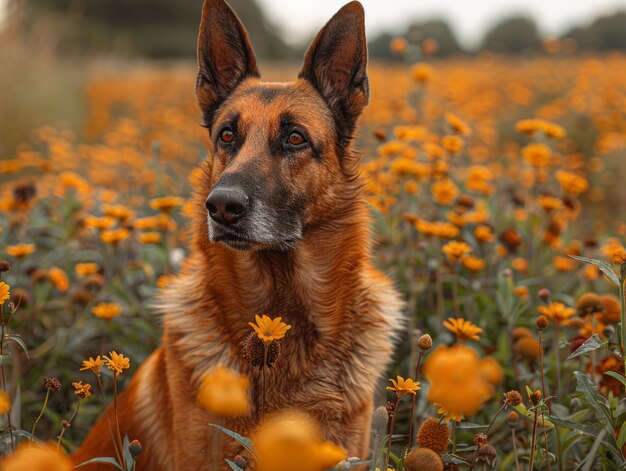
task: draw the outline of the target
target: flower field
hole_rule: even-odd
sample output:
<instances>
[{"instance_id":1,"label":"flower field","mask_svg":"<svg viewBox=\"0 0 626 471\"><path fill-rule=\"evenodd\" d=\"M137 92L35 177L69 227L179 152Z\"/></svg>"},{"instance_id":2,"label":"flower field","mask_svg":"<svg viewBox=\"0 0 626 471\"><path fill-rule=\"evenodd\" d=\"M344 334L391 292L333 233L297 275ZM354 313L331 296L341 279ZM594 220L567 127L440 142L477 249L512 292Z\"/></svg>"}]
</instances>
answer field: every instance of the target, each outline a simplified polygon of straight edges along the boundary
<instances>
[{"instance_id":1,"label":"flower field","mask_svg":"<svg viewBox=\"0 0 626 471\"><path fill-rule=\"evenodd\" d=\"M608 470L626 467L626 412L624 366L626 250L626 192L621 180L626 177L626 56L616 54L593 58L552 51L543 55L515 59L490 54L392 67L374 64L370 68L372 99L360 122L357 146L363 155L362 174L374 216L377 264L392 277L407 303L407 324L386 379L382 382L372 426L372 455L352 458L308 427L298 452L280 449L286 426L268 419L253 439L268 471L306 469L292 462L310 454L311 470L355 468L364 462L367 469L444 470L465 469L540 470ZM183 65L166 69L149 68L95 75L83 90L88 114L80 131L51 125L32 130L32 139L0 163L0 300L2 312L1 374L2 451L7 454L21 442L48 441L52 448L36 448L44 460L54 456L54 469L72 469L66 458L56 459L56 450L70 454L141 362L159 345L160 324L151 307L158 289L169 284L181 268L189 245L192 186L209 142L193 94L195 67ZM220 369L197 393L200 404L232 414L246 413L245 379ZM289 325L260 318L250 326L271 353L271 342L290 337ZM130 469L141 448L118 437L120 469ZM23 445L0 469L21 469L32 456ZM244 393L214 397L214 389L223 381ZM270 73L285 80L294 75L275 70ZM246 468L234 456L231 469ZM225 398L237 397L240 402L221 405Z\"/></svg>"}]
</instances>

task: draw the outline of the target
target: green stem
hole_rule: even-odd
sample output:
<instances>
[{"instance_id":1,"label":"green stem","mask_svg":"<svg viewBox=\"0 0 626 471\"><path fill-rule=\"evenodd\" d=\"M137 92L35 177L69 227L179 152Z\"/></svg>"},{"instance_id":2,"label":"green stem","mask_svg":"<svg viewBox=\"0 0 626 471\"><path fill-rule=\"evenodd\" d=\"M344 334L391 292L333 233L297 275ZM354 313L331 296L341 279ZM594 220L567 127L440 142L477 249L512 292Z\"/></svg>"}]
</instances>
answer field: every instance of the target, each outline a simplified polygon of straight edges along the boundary
<instances>
[{"instance_id":1,"label":"green stem","mask_svg":"<svg viewBox=\"0 0 626 471\"><path fill-rule=\"evenodd\" d=\"M416 395L412 395L412 402L410 420L410 428L409 432L408 443L409 449L411 448L412 438L414 419L414 414L416 398ZM415 378L416 382L419 374L420 365L423 355L421 351L420 351L416 368Z\"/></svg>"},{"instance_id":2,"label":"green stem","mask_svg":"<svg viewBox=\"0 0 626 471\"><path fill-rule=\"evenodd\" d=\"M45 398L43 406L40 412L33 425L31 433L34 437L36 427L38 423L43 415L48 403L50 393L50 389L47 389Z\"/></svg>"},{"instance_id":3,"label":"green stem","mask_svg":"<svg viewBox=\"0 0 626 471\"><path fill-rule=\"evenodd\" d=\"M516 466L516 471L519 471L519 464L517 448L516 441L516 437L515 430L516 429L512 428L512 437L514 453Z\"/></svg>"},{"instance_id":4,"label":"green stem","mask_svg":"<svg viewBox=\"0 0 626 471\"><path fill-rule=\"evenodd\" d=\"M400 398L398 397L396 401L392 417L390 423L388 443L386 457L384 470L387 470L388 468L391 450L391 445L395 420L398 410Z\"/></svg>"},{"instance_id":5,"label":"green stem","mask_svg":"<svg viewBox=\"0 0 626 471\"><path fill-rule=\"evenodd\" d=\"M531 447L530 456L529 471L533 471L536 439L536 434L538 421L538 417L536 408L535 407L534 413L534 417L532 434Z\"/></svg>"},{"instance_id":6,"label":"green stem","mask_svg":"<svg viewBox=\"0 0 626 471\"><path fill-rule=\"evenodd\" d=\"M122 465L124 470L127 470L125 459L125 455L123 452L123 442L121 436L119 423L118 410L118 402L117 381L118 375L114 373L114 414L116 430L119 449L122 450Z\"/></svg>"},{"instance_id":7,"label":"green stem","mask_svg":"<svg viewBox=\"0 0 626 471\"><path fill-rule=\"evenodd\" d=\"M624 292L626 281L624 278L624 272L626 272L626 263L620 267L621 274L619 292L619 296L621 311L622 337L622 360L624 363L624 369L626 372L626 295Z\"/></svg>"},{"instance_id":8,"label":"green stem","mask_svg":"<svg viewBox=\"0 0 626 471\"><path fill-rule=\"evenodd\" d=\"M262 402L261 421L263 421L265 416L266 406L266 369L268 354L268 345L264 342L263 346L264 354L264 358L262 368Z\"/></svg>"},{"instance_id":9,"label":"green stem","mask_svg":"<svg viewBox=\"0 0 626 471\"><path fill-rule=\"evenodd\" d=\"M118 445L110 421L109 414L105 414L112 443L113 443L117 458L120 463L122 462L122 454L118 448ZM101 377L99 373L94 373L96 377L100 393L101 398L104 405L105 399L104 392Z\"/></svg>"},{"instance_id":10,"label":"green stem","mask_svg":"<svg viewBox=\"0 0 626 471\"><path fill-rule=\"evenodd\" d=\"M3 391L7 392L5 373L4 364L5 364L4 357L5 324L4 312L4 308L3 304L0 308L0 370L2 382L2 387ZM10 408L6 413L12 450L15 451L15 444L13 434L13 429L11 421Z\"/></svg>"},{"instance_id":11,"label":"green stem","mask_svg":"<svg viewBox=\"0 0 626 471\"><path fill-rule=\"evenodd\" d=\"M492 419L485 434L488 438L489 437L489 433L495 421L498 416L506 406L507 404L508 403L504 402L503 403L497 412Z\"/></svg>"}]
</instances>

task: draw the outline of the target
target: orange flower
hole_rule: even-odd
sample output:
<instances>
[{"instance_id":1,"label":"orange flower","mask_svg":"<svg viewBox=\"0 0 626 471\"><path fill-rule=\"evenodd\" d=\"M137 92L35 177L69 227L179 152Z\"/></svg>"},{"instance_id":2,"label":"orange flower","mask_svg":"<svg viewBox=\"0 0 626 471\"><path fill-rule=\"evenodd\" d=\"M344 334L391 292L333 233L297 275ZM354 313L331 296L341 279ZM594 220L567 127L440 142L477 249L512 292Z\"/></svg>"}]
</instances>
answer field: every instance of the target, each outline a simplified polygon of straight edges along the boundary
<instances>
[{"instance_id":1,"label":"orange flower","mask_svg":"<svg viewBox=\"0 0 626 471\"><path fill-rule=\"evenodd\" d=\"M451 179L445 178L434 183L431 188L432 196L436 203L443 205L448 205L452 204L458 195L459 191L457 187Z\"/></svg>"},{"instance_id":2,"label":"orange flower","mask_svg":"<svg viewBox=\"0 0 626 471\"><path fill-rule=\"evenodd\" d=\"M249 382L248 377L240 374L225 367L219 365L204 375L197 394L197 400L203 408L218 415L232 417L244 415L248 414L250 407L248 394Z\"/></svg>"},{"instance_id":3,"label":"orange flower","mask_svg":"<svg viewBox=\"0 0 626 471\"><path fill-rule=\"evenodd\" d=\"M7 301L10 297L10 286L6 283L2 281L0 281L0 305L3 305L5 301Z\"/></svg>"},{"instance_id":4,"label":"orange flower","mask_svg":"<svg viewBox=\"0 0 626 471\"><path fill-rule=\"evenodd\" d=\"M78 263L75 267L76 274L82 277L97 273L99 270L99 266L95 263Z\"/></svg>"},{"instance_id":5,"label":"orange flower","mask_svg":"<svg viewBox=\"0 0 626 471\"><path fill-rule=\"evenodd\" d=\"M137 235L137 239L140 243L145 244L157 244L161 242L162 238L161 233L157 232L145 232Z\"/></svg>"},{"instance_id":6,"label":"orange flower","mask_svg":"<svg viewBox=\"0 0 626 471\"><path fill-rule=\"evenodd\" d=\"M397 376L397 381L391 378L390 380L394 387L388 386L386 389L390 391L394 391L399 399L400 398L408 394L411 394L415 396L417 391L421 389L420 383L410 378L405 379L401 376Z\"/></svg>"},{"instance_id":7,"label":"orange flower","mask_svg":"<svg viewBox=\"0 0 626 471\"><path fill-rule=\"evenodd\" d=\"M555 174L557 180L560 184L564 191L575 196L579 195L586 192L589 188L589 184L587 180L583 177L571 172L560 170Z\"/></svg>"},{"instance_id":8,"label":"orange flower","mask_svg":"<svg viewBox=\"0 0 626 471\"><path fill-rule=\"evenodd\" d=\"M150 207L156 210L164 212L169 212L176 207L181 206L185 200L181 197L173 196L167 196L154 199L150 202Z\"/></svg>"},{"instance_id":9,"label":"orange flower","mask_svg":"<svg viewBox=\"0 0 626 471\"><path fill-rule=\"evenodd\" d=\"M130 231L125 228L121 228L113 230L103 230L100 234L100 238L104 243L112 245L117 245L121 242L126 239L130 236Z\"/></svg>"},{"instance_id":10,"label":"orange flower","mask_svg":"<svg viewBox=\"0 0 626 471\"><path fill-rule=\"evenodd\" d=\"M536 143L531 143L522 149L522 155L525 161L535 167L540 168L550 166L551 162L551 152L549 147L544 144Z\"/></svg>"},{"instance_id":11,"label":"orange flower","mask_svg":"<svg viewBox=\"0 0 626 471\"><path fill-rule=\"evenodd\" d=\"M473 256L471 255L465 254L461 256L461 261L463 265L467 270L472 272L476 272L480 271L484 269L486 264L484 260L478 257Z\"/></svg>"},{"instance_id":12,"label":"orange flower","mask_svg":"<svg viewBox=\"0 0 626 471\"><path fill-rule=\"evenodd\" d=\"M566 307L563 303L557 302L553 302L546 306L539 306L537 310L541 314L545 315L547 317L553 322L557 324L562 324L566 325L569 324L569 318L573 316L576 312L575 308L570 308Z\"/></svg>"},{"instance_id":13,"label":"orange flower","mask_svg":"<svg viewBox=\"0 0 626 471\"><path fill-rule=\"evenodd\" d=\"M69 281L67 276L64 271L56 267L52 267L48 272L48 278L53 285L61 292L66 292L69 288Z\"/></svg>"},{"instance_id":14,"label":"orange flower","mask_svg":"<svg viewBox=\"0 0 626 471\"><path fill-rule=\"evenodd\" d=\"M462 255L472 251L472 248L468 244L464 242L454 241L450 241L442 247L442 252L448 256L448 260L452 263L456 263L460 259Z\"/></svg>"},{"instance_id":15,"label":"orange flower","mask_svg":"<svg viewBox=\"0 0 626 471\"><path fill-rule=\"evenodd\" d=\"M40 445L30 441L24 441L19 445L14 453L7 456L1 461L0 468L3 471L71 471L75 468L69 458L63 453L57 450L52 444Z\"/></svg>"},{"instance_id":16,"label":"orange flower","mask_svg":"<svg viewBox=\"0 0 626 471\"><path fill-rule=\"evenodd\" d=\"M423 371L431 386L428 393L428 400L432 403L440 405L448 416L457 417L475 414L486 400L493 395L493 386L486 380L481 371L481 362L476 352L462 343L458 343L450 347L440 346L432 352L425 362Z\"/></svg>"},{"instance_id":17,"label":"orange flower","mask_svg":"<svg viewBox=\"0 0 626 471\"><path fill-rule=\"evenodd\" d=\"M91 309L93 315L99 318L106 320L111 320L120 315L122 309L120 305L116 303L100 303Z\"/></svg>"},{"instance_id":18,"label":"orange flower","mask_svg":"<svg viewBox=\"0 0 626 471\"><path fill-rule=\"evenodd\" d=\"M428 64L422 63L416 63L411 69L411 74L414 80L419 83L424 84L429 82L432 78L433 73L432 69Z\"/></svg>"},{"instance_id":19,"label":"orange flower","mask_svg":"<svg viewBox=\"0 0 626 471\"><path fill-rule=\"evenodd\" d=\"M448 112L449 113L445 113L444 117L449 126L453 129L453 131L463 136L467 136L470 135L470 129L468 125L456 115Z\"/></svg>"},{"instance_id":20,"label":"orange flower","mask_svg":"<svg viewBox=\"0 0 626 471\"><path fill-rule=\"evenodd\" d=\"M464 141L459 136L453 135L447 135L442 138L441 143L444 148L451 154L458 154L463 149L464 145Z\"/></svg>"},{"instance_id":21,"label":"orange flower","mask_svg":"<svg viewBox=\"0 0 626 471\"><path fill-rule=\"evenodd\" d=\"M5 249L6 253L16 258L20 259L25 257L31 254L35 251L35 244L17 244L15 245L7 246Z\"/></svg>"},{"instance_id":22,"label":"orange flower","mask_svg":"<svg viewBox=\"0 0 626 471\"><path fill-rule=\"evenodd\" d=\"M484 331L475 325L471 322L463 319L456 319L451 317L447 319L449 320L443 322L443 325L455 335L459 341L463 341L471 339L476 341L480 340L478 335Z\"/></svg>"}]
</instances>

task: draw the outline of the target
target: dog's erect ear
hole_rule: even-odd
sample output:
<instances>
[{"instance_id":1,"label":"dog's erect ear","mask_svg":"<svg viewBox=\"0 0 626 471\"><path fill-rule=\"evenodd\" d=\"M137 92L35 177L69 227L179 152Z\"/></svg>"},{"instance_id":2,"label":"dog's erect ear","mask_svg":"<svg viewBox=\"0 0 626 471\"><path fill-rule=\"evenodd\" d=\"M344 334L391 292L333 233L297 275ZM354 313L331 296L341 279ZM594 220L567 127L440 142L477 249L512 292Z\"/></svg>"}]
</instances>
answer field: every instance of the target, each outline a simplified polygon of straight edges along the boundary
<instances>
[{"instance_id":1,"label":"dog's erect ear","mask_svg":"<svg viewBox=\"0 0 626 471\"><path fill-rule=\"evenodd\" d=\"M341 8L316 36L306 53L303 68L298 76L311 82L320 92L333 112L340 137L344 142L351 139L358 116L369 100L369 86L367 74L367 47L365 33L363 6L357 1L353 1Z\"/></svg>"},{"instance_id":2,"label":"dog's erect ear","mask_svg":"<svg viewBox=\"0 0 626 471\"><path fill-rule=\"evenodd\" d=\"M203 114L204 124L210 128L216 110L220 105L244 78L251 76L259 76L255 57L250 44L247 33L236 15L224 0L205 0L203 8L198 41L198 59L199 71L196 84L196 96Z\"/></svg>"}]
</instances>

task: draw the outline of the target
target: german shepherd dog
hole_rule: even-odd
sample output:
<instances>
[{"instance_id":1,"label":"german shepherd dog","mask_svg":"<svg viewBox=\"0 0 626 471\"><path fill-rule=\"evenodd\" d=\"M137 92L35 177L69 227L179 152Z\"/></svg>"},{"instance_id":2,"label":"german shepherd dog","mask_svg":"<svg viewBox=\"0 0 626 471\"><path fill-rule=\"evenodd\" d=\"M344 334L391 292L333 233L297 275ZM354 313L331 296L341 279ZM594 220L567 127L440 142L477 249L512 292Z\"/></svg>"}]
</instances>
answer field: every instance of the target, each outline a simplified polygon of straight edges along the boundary
<instances>
[{"instance_id":1,"label":"german shepherd dog","mask_svg":"<svg viewBox=\"0 0 626 471\"><path fill-rule=\"evenodd\" d=\"M373 267L369 209L358 172L358 158L352 143L357 119L369 100L364 12L360 2L347 3L319 32L306 53L298 78L292 83L262 83L246 30L224 0L205 0L198 41L197 98L212 145L196 189L197 214L194 221L192 251L178 280L162 291L160 307L164 328L162 344L139 368L118 403L122 436L140 440L144 449L137 462L137 470L208 470L211 466L211 442L215 430L207 425L216 421L248 437L260 420L261 373L242 359L242 342L251 330L248 325L258 313L282 317L292 328L282 342L282 351L269 376L266 412L295 408L311 414L321 425L325 439L345 447L349 456L368 457L369 433L374 391L391 358L404 307L390 280ZM248 417L225 420L213 417L196 403L196 391L203 375L219 363L249 375L252 411ZM72 457L77 464L97 456L114 456L108 421L113 422L110 406ZM235 457L243 449L225 435L218 462ZM96 464L85 470L101 469Z\"/></svg>"}]
</instances>

